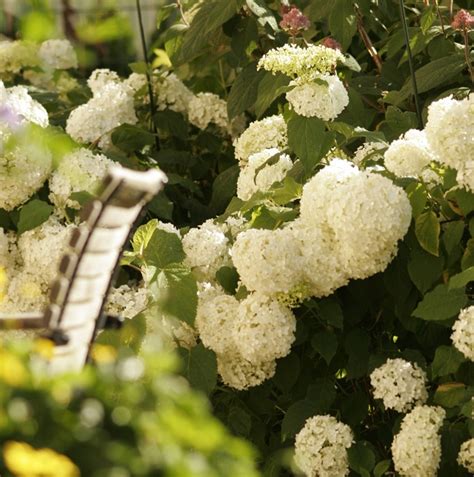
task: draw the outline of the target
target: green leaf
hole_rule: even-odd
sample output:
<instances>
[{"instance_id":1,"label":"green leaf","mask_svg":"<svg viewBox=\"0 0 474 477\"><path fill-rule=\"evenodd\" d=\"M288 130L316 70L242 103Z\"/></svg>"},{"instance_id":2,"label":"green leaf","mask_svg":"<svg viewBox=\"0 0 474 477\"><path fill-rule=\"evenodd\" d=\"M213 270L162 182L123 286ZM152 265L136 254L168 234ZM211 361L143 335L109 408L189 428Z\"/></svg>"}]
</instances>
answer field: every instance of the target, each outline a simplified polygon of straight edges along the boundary
<instances>
[{"instance_id":1,"label":"green leaf","mask_svg":"<svg viewBox=\"0 0 474 477\"><path fill-rule=\"evenodd\" d=\"M328 324L337 328L342 329L343 327L343 312L341 307L338 301L334 298L326 298L321 300L317 304L317 308L318 314L321 319Z\"/></svg>"},{"instance_id":2,"label":"green leaf","mask_svg":"<svg viewBox=\"0 0 474 477\"><path fill-rule=\"evenodd\" d=\"M462 55L452 54L429 62L420 68L414 73L417 81L418 93L424 93L440 86L450 83L458 74L462 72L465 67L465 61ZM397 102L401 102L408 98L413 92L412 80L408 78L399 93Z\"/></svg>"},{"instance_id":3,"label":"green leaf","mask_svg":"<svg viewBox=\"0 0 474 477\"><path fill-rule=\"evenodd\" d=\"M458 314L461 309L467 304L468 299L463 289L459 289L449 290L448 286L444 284L440 284L432 291L426 294L413 313L413 316L429 321L439 321L448 319Z\"/></svg>"},{"instance_id":4,"label":"green leaf","mask_svg":"<svg viewBox=\"0 0 474 477\"><path fill-rule=\"evenodd\" d=\"M282 421L281 427L282 439L283 442L289 438L291 438L299 432L304 425L305 421L317 413L317 410L313 402L305 399L296 402L289 407Z\"/></svg>"},{"instance_id":5,"label":"green leaf","mask_svg":"<svg viewBox=\"0 0 474 477\"><path fill-rule=\"evenodd\" d=\"M422 248L433 255L438 256L439 254L439 245L440 225L436 215L432 210L431 210L420 215L415 222L415 233Z\"/></svg>"},{"instance_id":6,"label":"green leaf","mask_svg":"<svg viewBox=\"0 0 474 477\"><path fill-rule=\"evenodd\" d=\"M181 241L177 234L164 231L165 230L155 229L146 246L143 251L143 258L146 265L156 267L160 269L164 268L173 263L178 263L184 260L185 256Z\"/></svg>"},{"instance_id":7,"label":"green leaf","mask_svg":"<svg viewBox=\"0 0 474 477\"><path fill-rule=\"evenodd\" d=\"M349 461L349 465L351 469L358 473L362 475L363 471L367 472L370 477L370 473L375 465L375 455L371 448L364 441L360 441L353 444L347 451Z\"/></svg>"},{"instance_id":8,"label":"green leaf","mask_svg":"<svg viewBox=\"0 0 474 477\"><path fill-rule=\"evenodd\" d=\"M474 267L469 267L460 273L455 275L450 278L449 283L449 290L453 289L464 288L469 282L474 281Z\"/></svg>"},{"instance_id":9,"label":"green leaf","mask_svg":"<svg viewBox=\"0 0 474 477\"><path fill-rule=\"evenodd\" d=\"M166 194L162 191L149 202L148 206L148 210L159 218L170 221L172 220L173 214L174 205L172 201L168 198Z\"/></svg>"},{"instance_id":10,"label":"green leaf","mask_svg":"<svg viewBox=\"0 0 474 477\"><path fill-rule=\"evenodd\" d=\"M275 75L270 72L265 72L265 73L258 86L258 92L255 107L255 114L259 119L278 97L285 92L289 84L290 80L287 76L280 73Z\"/></svg>"},{"instance_id":11,"label":"green leaf","mask_svg":"<svg viewBox=\"0 0 474 477\"><path fill-rule=\"evenodd\" d=\"M123 124L113 130L111 138L114 145L125 152L131 152L140 150L147 146L153 145L155 141L155 136L151 133L137 126L129 124Z\"/></svg>"},{"instance_id":12,"label":"green leaf","mask_svg":"<svg viewBox=\"0 0 474 477\"><path fill-rule=\"evenodd\" d=\"M428 196L426 189L422 183L414 182L408 186L406 190L412 209L412 214L415 219L417 219L423 211L426 205Z\"/></svg>"},{"instance_id":13,"label":"green leaf","mask_svg":"<svg viewBox=\"0 0 474 477\"><path fill-rule=\"evenodd\" d=\"M224 289L227 293L235 294L238 286L239 276L235 268L233 267L224 266L219 269L216 273L216 278L218 282Z\"/></svg>"},{"instance_id":14,"label":"green leaf","mask_svg":"<svg viewBox=\"0 0 474 477\"><path fill-rule=\"evenodd\" d=\"M364 329L356 328L347 334L344 344L345 350L349 357L346 368L347 368L347 378L352 379L359 378L363 376L367 373L369 357L370 336Z\"/></svg>"},{"instance_id":15,"label":"green leaf","mask_svg":"<svg viewBox=\"0 0 474 477\"><path fill-rule=\"evenodd\" d=\"M433 402L438 405L442 406L446 408L450 408L464 404L470 397L465 385L462 383L454 382L456 383L446 383L439 386L436 391L433 398Z\"/></svg>"},{"instance_id":16,"label":"green leaf","mask_svg":"<svg viewBox=\"0 0 474 477\"><path fill-rule=\"evenodd\" d=\"M278 24L271 10L267 6L265 0L246 0L246 4L250 11L255 14L258 18L259 22L262 26L269 25L274 32L280 31L279 30Z\"/></svg>"},{"instance_id":17,"label":"green leaf","mask_svg":"<svg viewBox=\"0 0 474 477\"><path fill-rule=\"evenodd\" d=\"M138 227L133 236L132 241L132 245L133 251L137 253L142 254L147 246L153 234L157 228L158 223L158 219L153 219L147 223Z\"/></svg>"},{"instance_id":18,"label":"green leaf","mask_svg":"<svg viewBox=\"0 0 474 477\"><path fill-rule=\"evenodd\" d=\"M210 394L215 388L217 381L217 365L215 353L207 349L201 344L201 343L189 350L181 350L180 353L184 360L185 366L184 373L192 387L202 390L207 394Z\"/></svg>"},{"instance_id":19,"label":"green leaf","mask_svg":"<svg viewBox=\"0 0 474 477\"><path fill-rule=\"evenodd\" d=\"M149 289L152 297L158 308L159 312L166 317L178 319L187 323L192 326L195 319L197 307L197 287L196 280L189 269L181 265L176 264L165 269L158 271L149 285Z\"/></svg>"},{"instance_id":20,"label":"green leaf","mask_svg":"<svg viewBox=\"0 0 474 477\"><path fill-rule=\"evenodd\" d=\"M226 22L236 14L243 4L244 0L209 0L202 3L199 9L193 19L190 27L184 36L183 42L176 55L171 58L175 67L191 61L198 56L211 49L210 40L214 33Z\"/></svg>"},{"instance_id":21,"label":"green leaf","mask_svg":"<svg viewBox=\"0 0 474 477\"><path fill-rule=\"evenodd\" d=\"M135 318L125 320L123 326L118 330L111 330L105 329L99 334L95 342L105 345L109 345L119 349L125 347L132 349L135 353L139 352L147 331L147 322L145 314L141 313L134 317Z\"/></svg>"},{"instance_id":22,"label":"green leaf","mask_svg":"<svg viewBox=\"0 0 474 477\"><path fill-rule=\"evenodd\" d=\"M226 169L215 178L212 188L212 196L210 206L218 215L223 212L231 199L235 195L237 188L237 182L240 171L239 165L235 165Z\"/></svg>"},{"instance_id":23,"label":"green leaf","mask_svg":"<svg viewBox=\"0 0 474 477\"><path fill-rule=\"evenodd\" d=\"M391 465L391 461L389 460L384 460L379 462L378 462L373 471L374 477L381 477L389 470Z\"/></svg>"},{"instance_id":24,"label":"green leaf","mask_svg":"<svg viewBox=\"0 0 474 477\"><path fill-rule=\"evenodd\" d=\"M432 374L433 379L437 377L444 376L456 373L460 366L465 360L464 356L455 347L451 346L442 345L437 348L435 354L433 362L431 366Z\"/></svg>"},{"instance_id":25,"label":"green leaf","mask_svg":"<svg viewBox=\"0 0 474 477\"><path fill-rule=\"evenodd\" d=\"M449 194L449 196L453 195L462 213L466 216L474 210L474 194L466 189L459 188Z\"/></svg>"},{"instance_id":26,"label":"green leaf","mask_svg":"<svg viewBox=\"0 0 474 477\"><path fill-rule=\"evenodd\" d=\"M369 400L366 392L362 391L358 391L344 398L340 407L342 419L343 421L352 427L355 426L364 421L368 414L369 410Z\"/></svg>"},{"instance_id":27,"label":"green leaf","mask_svg":"<svg viewBox=\"0 0 474 477\"><path fill-rule=\"evenodd\" d=\"M302 162L307 173L310 173L319 162L327 151L323 151L323 145L327 136L324 122L318 118L308 118L298 115L294 115L288 123L288 142L289 146Z\"/></svg>"},{"instance_id":28,"label":"green leaf","mask_svg":"<svg viewBox=\"0 0 474 477\"><path fill-rule=\"evenodd\" d=\"M256 103L258 95L258 87L265 74L264 70L257 71L255 61L246 66L236 78L229 93L227 104L227 108L229 119L232 119L252 107Z\"/></svg>"},{"instance_id":29,"label":"green leaf","mask_svg":"<svg viewBox=\"0 0 474 477\"><path fill-rule=\"evenodd\" d=\"M352 0L335 0L334 5L329 16L329 28L332 35L335 39L341 43L343 49L347 49L350 45L351 41L357 30L356 17Z\"/></svg>"},{"instance_id":30,"label":"green leaf","mask_svg":"<svg viewBox=\"0 0 474 477\"><path fill-rule=\"evenodd\" d=\"M19 212L18 233L20 234L33 229L39 226L46 221L52 213L54 208L46 202L37 199L33 199L22 207Z\"/></svg>"},{"instance_id":31,"label":"green leaf","mask_svg":"<svg viewBox=\"0 0 474 477\"><path fill-rule=\"evenodd\" d=\"M182 114L171 110L166 110L157 112L154 116L155 122L159 130L164 130L169 134L183 140L187 139L188 135L188 124Z\"/></svg>"},{"instance_id":32,"label":"green leaf","mask_svg":"<svg viewBox=\"0 0 474 477\"><path fill-rule=\"evenodd\" d=\"M464 231L465 226L463 221L459 220L459 221L450 222L444 226L444 232L442 240L448 255L451 255L456 247L460 244Z\"/></svg>"},{"instance_id":33,"label":"green leaf","mask_svg":"<svg viewBox=\"0 0 474 477\"><path fill-rule=\"evenodd\" d=\"M311 344L314 349L322 356L328 365L337 352L338 342L336 335L333 333L328 331L324 331L314 335L311 340Z\"/></svg>"},{"instance_id":34,"label":"green leaf","mask_svg":"<svg viewBox=\"0 0 474 477\"><path fill-rule=\"evenodd\" d=\"M414 251L408 264L407 268L410 278L421 293L424 293L429 290L434 283L439 279L443 271L444 265L444 257L436 257L420 249Z\"/></svg>"},{"instance_id":35,"label":"green leaf","mask_svg":"<svg viewBox=\"0 0 474 477\"><path fill-rule=\"evenodd\" d=\"M461 266L462 270L465 270L473 266L474 266L474 239L469 239L467 243L466 247L461 260Z\"/></svg>"}]
</instances>

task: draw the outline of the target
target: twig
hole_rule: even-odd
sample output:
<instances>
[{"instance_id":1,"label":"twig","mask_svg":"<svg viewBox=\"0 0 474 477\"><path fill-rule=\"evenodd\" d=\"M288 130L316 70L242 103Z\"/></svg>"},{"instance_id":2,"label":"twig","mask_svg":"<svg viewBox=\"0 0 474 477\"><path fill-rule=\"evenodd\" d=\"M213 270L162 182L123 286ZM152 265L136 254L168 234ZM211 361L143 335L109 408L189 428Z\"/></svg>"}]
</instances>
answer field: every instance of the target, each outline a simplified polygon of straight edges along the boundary
<instances>
[{"instance_id":1,"label":"twig","mask_svg":"<svg viewBox=\"0 0 474 477\"><path fill-rule=\"evenodd\" d=\"M409 65L413 91L416 111L418 122L419 129L423 129L423 121L421 113L421 109L418 94L418 90L414 67L412 53L411 51L409 34L407 20L405 13L405 9L404 0L399 0L400 12L402 26L404 34Z\"/></svg>"},{"instance_id":2,"label":"twig","mask_svg":"<svg viewBox=\"0 0 474 477\"><path fill-rule=\"evenodd\" d=\"M379 55L362 23L362 15L358 6L355 6L356 13L357 17L357 26L359 33L366 48L368 52L375 64L380 75L382 71L382 61L380 55Z\"/></svg>"},{"instance_id":3,"label":"twig","mask_svg":"<svg viewBox=\"0 0 474 477\"><path fill-rule=\"evenodd\" d=\"M149 62L147 49L144 29L141 9L140 4L140 0L136 0L136 5L138 17L144 60L146 64L146 74L150 107L152 129L155 136L155 144L158 151L160 150L160 143L158 135L158 129L156 124L154 115L155 111L155 103L153 91L152 80L150 73L150 66Z\"/></svg>"},{"instance_id":4,"label":"twig","mask_svg":"<svg viewBox=\"0 0 474 477\"><path fill-rule=\"evenodd\" d=\"M185 19L184 10L181 1L182 0L176 0L176 4L180 12L181 17L185 25L189 27L190 25L186 18Z\"/></svg>"},{"instance_id":5,"label":"twig","mask_svg":"<svg viewBox=\"0 0 474 477\"><path fill-rule=\"evenodd\" d=\"M441 28L444 36L447 38L444 22L439 8L438 0L433 0L437 15L440 22Z\"/></svg>"}]
</instances>

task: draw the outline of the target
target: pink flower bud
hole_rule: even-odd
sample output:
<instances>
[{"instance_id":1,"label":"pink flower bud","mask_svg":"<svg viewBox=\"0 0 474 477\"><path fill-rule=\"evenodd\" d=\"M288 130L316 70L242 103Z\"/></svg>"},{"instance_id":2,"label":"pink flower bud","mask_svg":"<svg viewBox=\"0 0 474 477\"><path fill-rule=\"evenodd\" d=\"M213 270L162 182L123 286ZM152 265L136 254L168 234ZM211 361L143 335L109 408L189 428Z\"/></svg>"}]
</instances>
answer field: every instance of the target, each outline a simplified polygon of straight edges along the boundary
<instances>
[{"instance_id":1,"label":"pink flower bud","mask_svg":"<svg viewBox=\"0 0 474 477\"><path fill-rule=\"evenodd\" d=\"M280 23L280 27L291 35L294 36L300 32L308 29L311 25L310 20L296 7L288 7L282 6L282 19Z\"/></svg>"},{"instance_id":2,"label":"pink flower bud","mask_svg":"<svg viewBox=\"0 0 474 477\"><path fill-rule=\"evenodd\" d=\"M339 42L338 42L334 39L330 37L328 37L324 39L321 44L326 47L329 48L335 49L341 51L342 51L342 47Z\"/></svg>"},{"instance_id":3,"label":"pink flower bud","mask_svg":"<svg viewBox=\"0 0 474 477\"><path fill-rule=\"evenodd\" d=\"M467 11L462 8L455 16L451 24L452 28L459 30L469 29L474 27L474 16Z\"/></svg>"}]
</instances>

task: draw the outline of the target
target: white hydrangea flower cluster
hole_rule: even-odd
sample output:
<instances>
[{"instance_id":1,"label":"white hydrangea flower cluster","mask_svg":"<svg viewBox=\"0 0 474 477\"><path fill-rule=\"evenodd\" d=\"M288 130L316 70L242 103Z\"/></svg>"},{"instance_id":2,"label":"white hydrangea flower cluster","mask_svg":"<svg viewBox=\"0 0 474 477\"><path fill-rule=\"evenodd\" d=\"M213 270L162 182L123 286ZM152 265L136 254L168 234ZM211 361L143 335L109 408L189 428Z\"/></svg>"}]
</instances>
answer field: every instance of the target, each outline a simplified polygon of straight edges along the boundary
<instances>
[{"instance_id":1,"label":"white hydrangea flower cluster","mask_svg":"<svg viewBox=\"0 0 474 477\"><path fill-rule=\"evenodd\" d=\"M370 377L374 398L383 400L386 409L393 409L399 412L407 412L415 405L424 404L428 397L426 386L426 373L417 365L399 358L394 359L388 359L385 364L377 368L371 373Z\"/></svg>"},{"instance_id":2,"label":"white hydrangea flower cluster","mask_svg":"<svg viewBox=\"0 0 474 477\"><path fill-rule=\"evenodd\" d=\"M384 156L382 151L387 147L387 143L382 142L369 141L371 142L366 142L359 147L355 152L352 162L358 166L358 168L362 166L365 160L369 159L376 162L377 161L382 160Z\"/></svg>"},{"instance_id":3,"label":"white hydrangea flower cluster","mask_svg":"<svg viewBox=\"0 0 474 477\"><path fill-rule=\"evenodd\" d=\"M122 285L116 288L112 288L108 296L107 303L105 307L106 312L112 315L118 316L129 319L133 318L140 313L146 308L148 300L148 293L145 287L131 283Z\"/></svg>"},{"instance_id":4,"label":"white hydrangea flower cluster","mask_svg":"<svg viewBox=\"0 0 474 477\"><path fill-rule=\"evenodd\" d=\"M17 243L13 243L13 237L10 238L9 252L12 258L8 268L8 285L7 296L0 304L0 311L7 312L39 311L47 302L50 284L55 278L60 259L67 247L74 225L62 225L57 217L51 216L48 220L38 227L23 234L15 239Z\"/></svg>"},{"instance_id":5,"label":"white hydrangea flower cluster","mask_svg":"<svg viewBox=\"0 0 474 477\"><path fill-rule=\"evenodd\" d=\"M188 118L190 123L203 130L207 128L210 123L214 123L219 127L225 130L228 126L227 103L217 95L212 93L202 92L194 96L188 104Z\"/></svg>"},{"instance_id":6,"label":"white hydrangea flower cluster","mask_svg":"<svg viewBox=\"0 0 474 477\"><path fill-rule=\"evenodd\" d=\"M349 97L346 89L337 75L321 75L316 82L304 82L296 81L292 83L295 87L286 93L286 98L292 108L297 114L307 117L317 117L323 120L328 121L334 120L345 108L349 103Z\"/></svg>"},{"instance_id":7,"label":"white hydrangea flower cluster","mask_svg":"<svg viewBox=\"0 0 474 477\"><path fill-rule=\"evenodd\" d=\"M49 125L49 120L47 111L40 103L36 101L30 96L26 87L22 86L16 86L9 88L5 88L4 84L0 79L0 107L8 109L12 113L27 121L38 125L44 128Z\"/></svg>"},{"instance_id":8,"label":"white hydrangea flower cluster","mask_svg":"<svg viewBox=\"0 0 474 477\"><path fill-rule=\"evenodd\" d=\"M219 373L225 384L240 390L258 385L273 375L276 367L275 360L288 354L295 337L296 321L292 312L287 308L268 296L252 293L240 302L233 296L227 294L218 286L207 285L199 294L196 326L203 344L216 353Z\"/></svg>"},{"instance_id":9,"label":"white hydrangea flower cluster","mask_svg":"<svg viewBox=\"0 0 474 477\"><path fill-rule=\"evenodd\" d=\"M54 205L62 212L66 207L77 209L81 207L77 201L70 199L71 194L77 192L87 192L91 194L95 194L107 172L108 168L116 164L102 154L95 154L91 151L84 148L80 148L64 156L56 170L52 174L49 180L50 193L49 198Z\"/></svg>"},{"instance_id":10,"label":"white hydrangea flower cluster","mask_svg":"<svg viewBox=\"0 0 474 477\"><path fill-rule=\"evenodd\" d=\"M462 466L467 469L469 473L474 474L474 438L471 438L463 443L460 448L458 455L457 462Z\"/></svg>"},{"instance_id":11,"label":"white hydrangea flower cluster","mask_svg":"<svg viewBox=\"0 0 474 477\"><path fill-rule=\"evenodd\" d=\"M304 185L301 203L301 216L285 229L273 231L249 230L238 235L231 253L233 262L244 285L250 290L273 295L283 294L298 295L302 298L312 295L319 297L328 295L351 279L362 279L384 270L396 254L398 241L406 234L411 220L411 206L405 192L383 176L365 171L360 171L350 162L336 158Z\"/></svg>"},{"instance_id":12,"label":"white hydrangea flower cluster","mask_svg":"<svg viewBox=\"0 0 474 477\"><path fill-rule=\"evenodd\" d=\"M109 84L120 84L122 81L120 77L116 72L106 68L101 68L93 71L89 77L87 81L87 85L94 95L99 94L104 87Z\"/></svg>"},{"instance_id":13,"label":"white hydrangea flower cluster","mask_svg":"<svg viewBox=\"0 0 474 477\"><path fill-rule=\"evenodd\" d=\"M77 56L71 43L67 40L55 39L51 39L42 43L39 49L39 56L43 65L48 69L62 69L77 68L78 64Z\"/></svg>"},{"instance_id":14,"label":"white hydrangea flower cluster","mask_svg":"<svg viewBox=\"0 0 474 477\"><path fill-rule=\"evenodd\" d=\"M194 97L193 92L173 73L162 75L154 86L157 97L158 108L162 110L168 108L178 113L187 114L189 104Z\"/></svg>"},{"instance_id":15,"label":"white hydrangea flower cluster","mask_svg":"<svg viewBox=\"0 0 474 477\"><path fill-rule=\"evenodd\" d=\"M282 115L274 115L258 121L252 122L244 132L234 141L235 153L236 157L242 165L248 161L249 157L266 149L270 149L275 148L281 150L285 149L288 145L287 128L285 121Z\"/></svg>"},{"instance_id":16,"label":"white hydrangea flower cluster","mask_svg":"<svg viewBox=\"0 0 474 477\"><path fill-rule=\"evenodd\" d=\"M426 138L431 149L439 162L453 168L458 171L457 177L458 183L474 191L474 136L472 132L474 128L474 93L462 100L455 100L452 96L433 102L428 109L428 120L425 127Z\"/></svg>"},{"instance_id":17,"label":"white hydrangea flower cluster","mask_svg":"<svg viewBox=\"0 0 474 477\"><path fill-rule=\"evenodd\" d=\"M425 131L411 129L399 138L391 143L384 155L385 165L387 169L399 177L416 177L420 176L425 168L435 159L430 150L426 137Z\"/></svg>"},{"instance_id":18,"label":"white hydrangea flower cluster","mask_svg":"<svg viewBox=\"0 0 474 477\"><path fill-rule=\"evenodd\" d=\"M438 433L445 417L445 411L440 407L432 407L424 405L415 407L412 411L403 418L400 431L395 437L392 443L392 453L395 469L400 475L408 477L420 476L431 477L436 477L441 455L441 439Z\"/></svg>"},{"instance_id":19,"label":"white hydrangea flower cluster","mask_svg":"<svg viewBox=\"0 0 474 477\"><path fill-rule=\"evenodd\" d=\"M86 103L74 109L67 120L66 131L72 138L81 143L93 143L97 142L99 147L106 149L111 146L111 130L123 124L136 124L138 120L134 108L134 91L124 82L117 82L112 79L108 79L108 75L92 73L90 86L93 90L93 97Z\"/></svg>"},{"instance_id":20,"label":"white hydrangea flower cluster","mask_svg":"<svg viewBox=\"0 0 474 477\"><path fill-rule=\"evenodd\" d=\"M288 171L292 168L293 164L292 159L286 154L282 154L277 148L263 150L250 156L246 165L241 169L237 184L237 197L243 200L249 200L253 194L259 191L264 192L268 191L273 184L284 179Z\"/></svg>"},{"instance_id":21,"label":"white hydrangea flower cluster","mask_svg":"<svg viewBox=\"0 0 474 477\"><path fill-rule=\"evenodd\" d=\"M7 77L10 75L19 73L24 67L33 67L38 65L37 45L19 40L17 41L0 41L0 77Z\"/></svg>"},{"instance_id":22,"label":"white hydrangea flower cluster","mask_svg":"<svg viewBox=\"0 0 474 477\"><path fill-rule=\"evenodd\" d=\"M474 306L471 306L461 311L458 318L454 324L452 330L451 339L455 347L469 360L474 361Z\"/></svg>"},{"instance_id":23,"label":"white hydrangea flower cluster","mask_svg":"<svg viewBox=\"0 0 474 477\"><path fill-rule=\"evenodd\" d=\"M349 96L343 84L335 72L338 62L344 63L344 57L338 49L329 48L322 45L313 45L303 48L296 45L287 44L282 47L271 50L261 58L257 66L258 69L262 68L273 73L282 73L294 79L290 84L294 88L286 93L286 99L297 114L308 117L317 117L326 121L334 120L345 108L349 102Z\"/></svg>"},{"instance_id":24,"label":"white hydrangea flower cluster","mask_svg":"<svg viewBox=\"0 0 474 477\"><path fill-rule=\"evenodd\" d=\"M283 46L269 51L260 59L257 68L264 69L273 73L282 73L290 77L299 79L304 82L312 81L320 74L329 74L334 72L338 62L344 62L344 56L339 50L326 47L322 45L311 45L305 48L295 45L287 44Z\"/></svg>"},{"instance_id":25,"label":"white hydrangea flower cluster","mask_svg":"<svg viewBox=\"0 0 474 477\"><path fill-rule=\"evenodd\" d=\"M230 263L228 240L221 226L215 224L212 220L208 220L198 227L190 229L188 233L182 238L183 248L186 255L185 264L190 267L199 279L203 281L213 282L215 278L215 274L221 267Z\"/></svg>"},{"instance_id":26,"label":"white hydrangea flower cluster","mask_svg":"<svg viewBox=\"0 0 474 477\"><path fill-rule=\"evenodd\" d=\"M344 477L348 475L349 471L347 449L350 448L353 442L353 435L349 426L340 422L335 418L329 415L318 415L308 419L300 432L296 435L295 442L295 462L299 469L308 477Z\"/></svg>"}]
</instances>

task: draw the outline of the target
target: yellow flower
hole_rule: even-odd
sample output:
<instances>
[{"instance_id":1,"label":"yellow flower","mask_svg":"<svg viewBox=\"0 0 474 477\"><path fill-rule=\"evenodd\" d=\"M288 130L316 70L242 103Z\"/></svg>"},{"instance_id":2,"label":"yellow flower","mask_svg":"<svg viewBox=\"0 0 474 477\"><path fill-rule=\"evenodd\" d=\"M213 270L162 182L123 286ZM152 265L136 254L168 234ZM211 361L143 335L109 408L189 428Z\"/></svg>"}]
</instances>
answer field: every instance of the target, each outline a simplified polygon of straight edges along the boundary
<instances>
[{"instance_id":1,"label":"yellow flower","mask_svg":"<svg viewBox=\"0 0 474 477\"><path fill-rule=\"evenodd\" d=\"M45 338L38 338L35 340L34 347L35 351L45 360L49 360L53 357L54 353L54 345L53 341Z\"/></svg>"},{"instance_id":2,"label":"yellow flower","mask_svg":"<svg viewBox=\"0 0 474 477\"><path fill-rule=\"evenodd\" d=\"M58 453L51 449L35 449L26 443L21 442L9 441L3 446L3 453L6 466L12 472L15 477L80 477L80 472L77 466L67 457Z\"/></svg>"},{"instance_id":3,"label":"yellow flower","mask_svg":"<svg viewBox=\"0 0 474 477\"><path fill-rule=\"evenodd\" d=\"M0 349L0 380L11 386L20 386L26 381L28 377L28 373L25 367L19 358L13 354L5 350Z\"/></svg>"},{"instance_id":4,"label":"yellow flower","mask_svg":"<svg viewBox=\"0 0 474 477\"><path fill-rule=\"evenodd\" d=\"M95 343L92 348L91 352L91 356L93 360L97 363L102 364L107 364L115 361L117 356L117 352L115 348L111 346Z\"/></svg>"}]
</instances>

